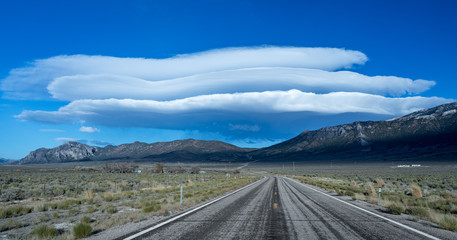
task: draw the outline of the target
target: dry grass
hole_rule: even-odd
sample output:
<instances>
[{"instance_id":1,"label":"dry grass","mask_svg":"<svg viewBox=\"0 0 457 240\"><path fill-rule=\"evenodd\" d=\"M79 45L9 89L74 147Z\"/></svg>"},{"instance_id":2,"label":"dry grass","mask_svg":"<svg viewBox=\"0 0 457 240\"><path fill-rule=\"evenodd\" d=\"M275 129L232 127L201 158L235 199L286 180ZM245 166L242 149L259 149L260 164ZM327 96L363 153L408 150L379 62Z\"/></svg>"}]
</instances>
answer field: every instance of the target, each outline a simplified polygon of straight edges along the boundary
<instances>
[{"instance_id":1,"label":"dry grass","mask_svg":"<svg viewBox=\"0 0 457 240\"><path fill-rule=\"evenodd\" d=\"M383 179L381 178L377 178L376 181L378 187L384 187L385 183Z\"/></svg>"},{"instance_id":2,"label":"dry grass","mask_svg":"<svg viewBox=\"0 0 457 240\"><path fill-rule=\"evenodd\" d=\"M412 185L412 195L416 197L422 198L423 196L422 191L420 186L416 185Z\"/></svg>"},{"instance_id":3,"label":"dry grass","mask_svg":"<svg viewBox=\"0 0 457 240\"><path fill-rule=\"evenodd\" d=\"M394 204L390 204L388 207L389 210L392 214L399 215L404 211L404 207L398 204L392 203Z\"/></svg>"},{"instance_id":4,"label":"dry grass","mask_svg":"<svg viewBox=\"0 0 457 240\"><path fill-rule=\"evenodd\" d=\"M445 215L447 216L443 216L441 220L439 222L439 226L444 229L452 231L457 232L457 219L455 216L449 215Z\"/></svg>"},{"instance_id":5,"label":"dry grass","mask_svg":"<svg viewBox=\"0 0 457 240\"><path fill-rule=\"evenodd\" d=\"M92 189L86 189L84 192L84 197L87 201L88 200L92 201L94 198L96 194Z\"/></svg>"},{"instance_id":6,"label":"dry grass","mask_svg":"<svg viewBox=\"0 0 457 240\"><path fill-rule=\"evenodd\" d=\"M369 184L368 185L368 189L371 195L371 197L375 198L377 197L377 193L373 185L371 183Z\"/></svg>"},{"instance_id":7,"label":"dry grass","mask_svg":"<svg viewBox=\"0 0 457 240\"><path fill-rule=\"evenodd\" d=\"M156 186L149 189L156 190L162 190L166 188L164 185L160 184Z\"/></svg>"}]
</instances>

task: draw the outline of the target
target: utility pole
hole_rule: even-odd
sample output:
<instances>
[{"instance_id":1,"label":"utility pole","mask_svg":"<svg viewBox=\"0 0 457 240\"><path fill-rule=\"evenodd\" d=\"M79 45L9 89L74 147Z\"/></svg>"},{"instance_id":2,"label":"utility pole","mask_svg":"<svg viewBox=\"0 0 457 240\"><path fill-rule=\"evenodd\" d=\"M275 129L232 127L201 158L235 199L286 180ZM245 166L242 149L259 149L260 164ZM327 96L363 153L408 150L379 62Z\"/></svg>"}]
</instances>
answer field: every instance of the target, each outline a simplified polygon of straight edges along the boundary
<instances>
[{"instance_id":1,"label":"utility pole","mask_svg":"<svg viewBox=\"0 0 457 240\"><path fill-rule=\"evenodd\" d=\"M295 162L293 162L293 170L295 173Z\"/></svg>"}]
</instances>

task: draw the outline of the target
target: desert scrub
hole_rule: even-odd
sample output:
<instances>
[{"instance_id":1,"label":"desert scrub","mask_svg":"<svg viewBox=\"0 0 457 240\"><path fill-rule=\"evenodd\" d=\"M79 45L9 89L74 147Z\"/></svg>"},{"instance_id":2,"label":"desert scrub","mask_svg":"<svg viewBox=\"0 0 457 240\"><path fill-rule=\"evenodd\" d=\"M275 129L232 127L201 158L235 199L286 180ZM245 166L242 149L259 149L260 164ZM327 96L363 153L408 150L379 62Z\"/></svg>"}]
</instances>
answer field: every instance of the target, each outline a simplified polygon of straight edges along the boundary
<instances>
[{"instance_id":1,"label":"desert scrub","mask_svg":"<svg viewBox=\"0 0 457 240\"><path fill-rule=\"evenodd\" d=\"M113 214L117 212L117 208L111 204L107 204L109 205L106 205L101 208L102 212L105 212L109 214Z\"/></svg>"},{"instance_id":2,"label":"desert scrub","mask_svg":"<svg viewBox=\"0 0 457 240\"><path fill-rule=\"evenodd\" d=\"M429 218L430 216L430 212L427 208L421 207L408 207L405 211L405 213L416 216L423 218Z\"/></svg>"},{"instance_id":3,"label":"desert scrub","mask_svg":"<svg viewBox=\"0 0 457 240\"><path fill-rule=\"evenodd\" d=\"M73 233L74 237L78 239L80 238L84 238L89 236L92 232L92 228L90 225L82 223L78 223L73 229Z\"/></svg>"},{"instance_id":4,"label":"desert scrub","mask_svg":"<svg viewBox=\"0 0 457 240\"><path fill-rule=\"evenodd\" d=\"M161 207L160 203L153 201L144 201L142 204L143 212L146 213L155 212L160 210L161 208Z\"/></svg>"},{"instance_id":5,"label":"desert scrub","mask_svg":"<svg viewBox=\"0 0 457 240\"><path fill-rule=\"evenodd\" d=\"M57 166L50 168L44 165L42 169L31 168L27 166L15 166L14 169L0 167L0 194L3 194L4 200L22 198L27 201L27 205L14 204L10 202L0 202L0 229L13 236L20 233L24 228L38 223L50 226L57 221L62 222L80 222L84 214L98 220L92 222L90 226L99 231L114 226L147 218L152 215L168 215L172 212L181 210L222 194L246 185L260 178L246 173L234 174L228 179L224 171L206 170L200 174L178 173L155 173L145 171L141 174L127 173L123 174L117 173L91 172L76 171L72 169L63 169ZM183 204L179 205L179 192L181 184L183 188ZM33 217L20 217L33 211ZM124 214L115 214L121 208ZM74 234L71 230L65 234ZM64 238L63 234L58 238ZM8 220L12 220L9 225Z\"/></svg>"},{"instance_id":6,"label":"desert scrub","mask_svg":"<svg viewBox=\"0 0 457 240\"><path fill-rule=\"evenodd\" d=\"M13 219L9 219L7 223L8 224L1 225L0 228L0 232L7 231L13 229L20 228L24 226L25 225L20 222L16 221Z\"/></svg>"},{"instance_id":7,"label":"desert scrub","mask_svg":"<svg viewBox=\"0 0 457 240\"><path fill-rule=\"evenodd\" d=\"M56 228L51 226L43 225L41 225L33 229L32 234L36 236L41 239L48 239L54 237L58 235L58 232Z\"/></svg>"},{"instance_id":8,"label":"desert scrub","mask_svg":"<svg viewBox=\"0 0 457 240\"><path fill-rule=\"evenodd\" d=\"M5 202L9 201L18 200L24 199L23 193L21 189L16 188L12 188L10 189L2 190L1 192L0 201Z\"/></svg>"},{"instance_id":9,"label":"desert scrub","mask_svg":"<svg viewBox=\"0 0 457 240\"><path fill-rule=\"evenodd\" d=\"M444 229L452 231L457 232L457 219L455 216L449 215L445 215L439 222L439 226Z\"/></svg>"},{"instance_id":10,"label":"desert scrub","mask_svg":"<svg viewBox=\"0 0 457 240\"><path fill-rule=\"evenodd\" d=\"M91 220L91 218L87 216L85 216L81 218L80 222L86 224L90 224Z\"/></svg>"},{"instance_id":11,"label":"desert scrub","mask_svg":"<svg viewBox=\"0 0 457 240\"><path fill-rule=\"evenodd\" d=\"M394 204L390 204L388 208L391 213L396 215L400 215L404 210L405 209L401 206L397 204L393 203Z\"/></svg>"},{"instance_id":12,"label":"desert scrub","mask_svg":"<svg viewBox=\"0 0 457 240\"><path fill-rule=\"evenodd\" d=\"M433 201L428 203L428 205L429 207L444 213L452 213L453 210L453 208L455 212L455 208L457 205L457 200L450 199L448 200L441 199L439 200Z\"/></svg>"},{"instance_id":13,"label":"desert scrub","mask_svg":"<svg viewBox=\"0 0 457 240\"><path fill-rule=\"evenodd\" d=\"M29 207L21 206L13 206L15 207L11 207L4 209L0 210L0 218L9 218L11 217L24 215L29 213L32 212L33 208Z\"/></svg>"},{"instance_id":14,"label":"desert scrub","mask_svg":"<svg viewBox=\"0 0 457 240\"><path fill-rule=\"evenodd\" d=\"M49 208L48 205L44 204L39 205L35 206L35 211L38 212L43 212L48 211Z\"/></svg>"},{"instance_id":15,"label":"desert scrub","mask_svg":"<svg viewBox=\"0 0 457 240\"><path fill-rule=\"evenodd\" d=\"M381 204L388 209L391 203L401 206L405 208L404 213L412 215L440 224L446 215L453 216L457 213L457 172L456 168L443 168L442 166L411 169L396 169L389 166L384 169L374 170L370 164L366 166L358 169L353 167L328 169L328 167L319 168L307 167L300 170L300 176L294 175L288 175L302 182L316 186L327 190L336 192L341 195L347 195L346 191L352 191L356 194L351 198L367 201L373 203L377 202L378 193L377 186L383 185L382 199ZM284 170L272 170L273 174L281 173L287 175L292 172Z\"/></svg>"},{"instance_id":16,"label":"desert scrub","mask_svg":"<svg viewBox=\"0 0 457 240\"><path fill-rule=\"evenodd\" d=\"M97 209L96 209L92 206L88 206L86 210L85 209L84 213L93 213L97 211Z\"/></svg>"}]
</instances>

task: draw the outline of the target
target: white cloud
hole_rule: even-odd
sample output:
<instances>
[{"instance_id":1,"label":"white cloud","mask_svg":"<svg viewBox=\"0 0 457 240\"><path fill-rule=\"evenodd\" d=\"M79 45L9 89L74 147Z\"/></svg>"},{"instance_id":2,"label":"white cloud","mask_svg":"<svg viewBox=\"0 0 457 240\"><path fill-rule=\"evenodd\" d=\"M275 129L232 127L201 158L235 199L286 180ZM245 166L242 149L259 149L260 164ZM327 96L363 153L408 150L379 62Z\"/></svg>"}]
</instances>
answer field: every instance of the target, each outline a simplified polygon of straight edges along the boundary
<instances>
[{"instance_id":1,"label":"white cloud","mask_svg":"<svg viewBox=\"0 0 457 240\"><path fill-rule=\"evenodd\" d=\"M243 113L272 113L295 112L314 112L330 114L335 114L351 112L356 113L366 113L390 115L400 115L424 108L451 102L452 100L435 97L428 98L424 97L390 98L382 96L355 92L337 92L325 94L308 93L297 90L275 91L206 95L168 101L141 100L127 99L76 100L56 111L24 111L16 117L21 119L48 122L66 122L70 121L102 119L106 124L117 119L108 116L122 116L130 118L133 124L143 121L149 122L154 116L169 115L176 115L177 120L180 114L205 114L211 122L211 112L227 112L236 114ZM157 121L162 120L158 117Z\"/></svg>"},{"instance_id":2,"label":"white cloud","mask_svg":"<svg viewBox=\"0 0 457 240\"><path fill-rule=\"evenodd\" d=\"M170 58L162 59L124 58L101 56L74 55L68 56L59 56L35 61L26 67L11 70L9 76L3 80L1 88L4 92L4 96L10 98L41 99L49 97L46 88L54 79L61 77L79 75L104 74L130 77L143 79L149 81L157 81L213 72L246 68L267 67L283 67L320 69L330 71L345 68L349 68L355 64L364 64L368 58L361 52L349 50L332 48L277 47L264 47L228 48L190 54L178 55Z\"/></svg>"},{"instance_id":3,"label":"white cloud","mask_svg":"<svg viewBox=\"0 0 457 240\"><path fill-rule=\"evenodd\" d=\"M55 138L56 141L60 143L72 142L76 142L80 140L80 139L73 138L63 137L58 137L60 138Z\"/></svg>"},{"instance_id":4,"label":"white cloud","mask_svg":"<svg viewBox=\"0 0 457 240\"><path fill-rule=\"evenodd\" d=\"M362 92L375 94L397 96L420 93L435 85L434 81L414 80L392 76L377 76L371 77L348 71L330 72L317 69L291 68L254 68L230 70L196 75L180 78L153 82L128 76L108 75L104 74L67 76L58 78L47 87L53 97L62 100L95 99L118 98L161 100L167 100L219 93L284 90L296 89L308 92L318 92L322 93L340 91Z\"/></svg>"},{"instance_id":5,"label":"white cloud","mask_svg":"<svg viewBox=\"0 0 457 240\"><path fill-rule=\"evenodd\" d=\"M61 144L68 142L78 142L84 144L90 145L103 146L110 145L111 143L105 141L95 140L90 140L74 138L64 137L55 138L55 140Z\"/></svg>"},{"instance_id":6,"label":"white cloud","mask_svg":"<svg viewBox=\"0 0 457 240\"><path fill-rule=\"evenodd\" d=\"M257 124L253 125L245 124L235 124L229 123L229 130L235 131L238 130L244 131L257 132L261 129L260 128Z\"/></svg>"},{"instance_id":7,"label":"white cloud","mask_svg":"<svg viewBox=\"0 0 457 240\"><path fill-rule=\"evenodd\" d=\"M242 138L240 139L235 140L229 141L231 140L226 140L226 142L229 142L237 146L242 146L248 148L261 148L267 146L272 146L272 145L280 143L287 140L288 139L267 139L261 138L257 139L253 138Z\"/></svg>"},{"instance_id":8,"label":"white cloud","mask_svg":"<svg viewBox=\"0 0 457 240\"><path fill-rule=\"evenodd\" d=\"M81 126L79 130L81 132L92 133L96 132L100 132L100 129L92 127L88 126L90 127L85 126Z\"/></svg>"},{"instance_id":9,"label":"white cloud","mask_svg":"<svg viewBox=\"0 0 457 240\"><path fill-rule=\"evenodd\" d=\"M41 132L64 132L64 130L58 129L40 129Z\"/></svg>"}]
</instances>

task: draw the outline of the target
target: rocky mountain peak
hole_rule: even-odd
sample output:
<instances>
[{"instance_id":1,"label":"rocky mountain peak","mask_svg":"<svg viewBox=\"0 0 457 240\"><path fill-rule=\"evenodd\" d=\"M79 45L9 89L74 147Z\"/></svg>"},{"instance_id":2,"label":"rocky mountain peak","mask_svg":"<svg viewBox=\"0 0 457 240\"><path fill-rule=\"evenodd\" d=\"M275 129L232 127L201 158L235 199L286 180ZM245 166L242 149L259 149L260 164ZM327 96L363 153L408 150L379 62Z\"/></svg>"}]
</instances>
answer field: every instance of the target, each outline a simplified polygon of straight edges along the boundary
<instances>
[{"instance_id":1,"label":"rocky mountain peak","mask_svg":"<svg viewBox=\"0 0 457 240\"><path fill-rule=\"evenodd\" d=\"M433 108L425 109L414 112L404 116L395 118L388 120L389 121L399 121L403 120L403 121L415 119L428 119L430 120L435 119L441 117L453 117L451 116L457 113L457 102L453 102L453 103L444 104Z\"/></svg>"}]
</instances>

